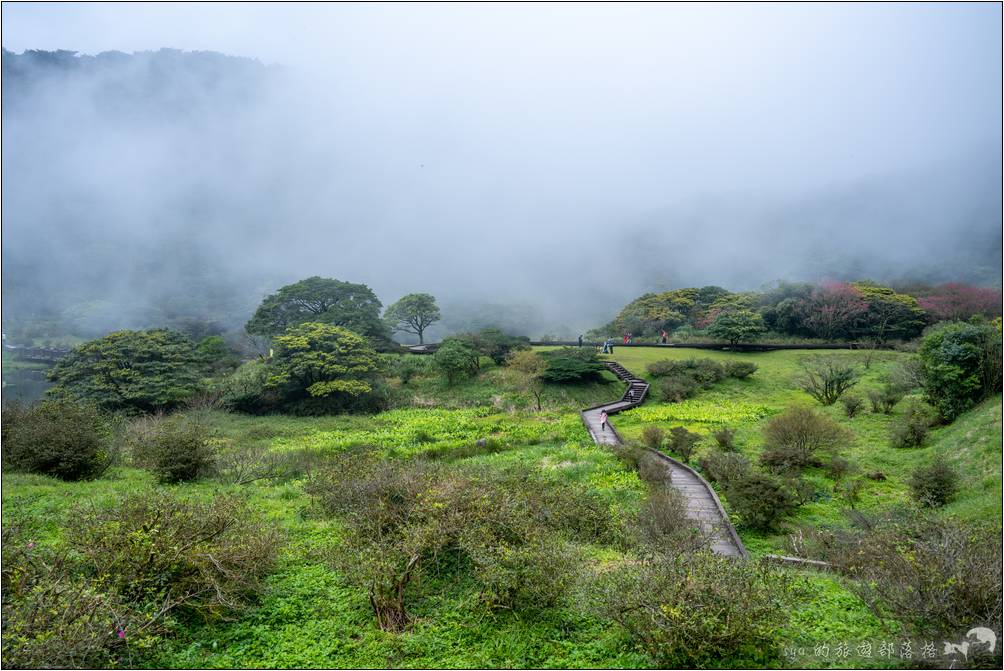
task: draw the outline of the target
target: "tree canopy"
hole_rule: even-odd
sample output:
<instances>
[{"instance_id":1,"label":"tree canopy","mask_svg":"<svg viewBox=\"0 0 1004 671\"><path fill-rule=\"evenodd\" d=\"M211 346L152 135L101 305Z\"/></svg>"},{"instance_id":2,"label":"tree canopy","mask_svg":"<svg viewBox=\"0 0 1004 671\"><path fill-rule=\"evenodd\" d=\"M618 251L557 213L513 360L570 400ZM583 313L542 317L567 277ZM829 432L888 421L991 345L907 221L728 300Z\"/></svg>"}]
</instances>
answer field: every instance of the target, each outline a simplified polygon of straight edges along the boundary
<instances>
[{"instance_id":1,"label":"tree canopy","mask_svg":"<svg viewBox=\"0 0 1004 671\"><path fill-rule=\"evenodd\" d=\"M714 321L709 328L709 333L716 338L726 340L732 345L742 342L750 342L756 340L765 330L762 316L758 313L745 309L735 309L731 308L723 310L717 314Z\"/></svg>"},{"instance_id":2,"label":"tree canopy","mask_svg":"<svg viewBox=\"0 0 1004 671\"><path fill-rule=\"evenodd\" d=\"M269 369L268 385L279 390L287 398L346 396L355 397L372 392L372 383L379 366L378 355L363 337L342 327L316 322L306 322L289 328L284 335L274 338L275 351Z\"/></svg>"},{"instance_id":3,"label":"tree canopy","mask_svg":"<svg viewBox=\"0 0 1004 671\"><path fill-rule=\"evenodd\" d=\"M384 315L384 319L392 330L408 332L418 336L420 344L424 343L424 330L441 318L440 310L433 296L426 293L413 293L404 296L396 302L388 307Z\"/></svg>"},{"instance_id":4,"label":"tree canopy","mask_svg":"<svg viewBox=\"0 0 1004 671\"><path fill-rule=\"evenodd\" d=\"M103 409L112 411L127 410L148 412L174 408L199 390L204 362L193 342L180 333L164 329L141 331L118 331L80 345L55 365L48 375L54 383L51 394L90 401Z\"/></svg>"},{"instance_id":5,"label":"tree canopy","mask_svg":"<svg viewBox=\"0 0 1004 671\"><path fill-rule=\"evenodd\" d=\"M380 317L381 303L373 291L365 285L314 276L280 288L277 292L265 298L245 327L249 334L272 337L281 336L288 328L308 322L320 323L343 327L368 338L374 344L385 343L389 338L388 330Z\"/></svg>"}]
</instances>

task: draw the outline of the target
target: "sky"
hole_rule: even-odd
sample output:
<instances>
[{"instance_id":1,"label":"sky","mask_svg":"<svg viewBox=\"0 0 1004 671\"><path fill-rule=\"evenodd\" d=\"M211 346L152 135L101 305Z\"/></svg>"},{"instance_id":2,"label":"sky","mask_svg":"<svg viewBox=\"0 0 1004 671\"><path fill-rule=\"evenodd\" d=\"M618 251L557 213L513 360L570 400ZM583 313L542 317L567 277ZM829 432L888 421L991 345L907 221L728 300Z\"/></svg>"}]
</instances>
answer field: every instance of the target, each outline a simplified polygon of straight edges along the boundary
<instances>
[{"instance_id":1,"label":"sky","mask_svg":"<svg viewBox=\"0 0 1004 671\"><path fill-rule=\"evenodd\" d=\"M206 50L256 59L280 72L283 84L221 131L226 117L201 124L195 144L214 156L199 163L201 186L225 194L210 230L252 238L255 243L211 246L227 263L260 270L263 283L294 275L318 274L369 283L386 303L409 291L429 290L447 298L529 303L577 328L607 319L628 299L645 291L707 283L745 290L778 279L818 279L855 273L877 279L963 279L1000 284L1001 4L575 4L68 4L3 4L3 43L8 51L67 49L87 54L161 49ZM128 213L103 218L136 234L162 232L164 210L195 188L190 179L164 180L175 157L159 126L98 148L82 134L69 138L47 157L60 164L70 155L99 156L112 170L69 161L60 172L68 187L110 191L124 179L136 181ZM33 211L25 198L11 216L29 226L50 214ZM273 189L250 194L234 188L235 176Z\"/></svg>"}]
</instances>

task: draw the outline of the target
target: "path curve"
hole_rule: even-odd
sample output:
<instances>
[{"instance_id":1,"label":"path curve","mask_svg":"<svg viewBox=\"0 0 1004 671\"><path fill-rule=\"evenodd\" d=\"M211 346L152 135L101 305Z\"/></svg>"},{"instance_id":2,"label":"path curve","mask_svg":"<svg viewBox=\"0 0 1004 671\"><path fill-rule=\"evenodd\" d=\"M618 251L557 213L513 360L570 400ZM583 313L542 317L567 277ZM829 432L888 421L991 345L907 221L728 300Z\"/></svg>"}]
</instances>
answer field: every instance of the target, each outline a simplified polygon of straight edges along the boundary
<instances>
[{"instance_id":1,"label":"path curve","mask_svg":"<svg viewBox=\"0 0 1004 671\"><path fill-rule=\"evenodd\" d=\"M746 559L750 556L730 521L726 512L713 488L692 468L654 449L649 450L664 462L671 474L670 485L681 493L687 505L688 517L699 523L704 532L709 537L711 549L718 554ZM638 406L643 402L649 390L649 384L614 361L606 361L603 365L628 386L623 396L615 401L583 409L580 414L585 427L596 444L603 445L620 445L623 441L609 420L605 429L600 426L600 416L603 411L610 415Z\"/></svg>"}]
</instances>

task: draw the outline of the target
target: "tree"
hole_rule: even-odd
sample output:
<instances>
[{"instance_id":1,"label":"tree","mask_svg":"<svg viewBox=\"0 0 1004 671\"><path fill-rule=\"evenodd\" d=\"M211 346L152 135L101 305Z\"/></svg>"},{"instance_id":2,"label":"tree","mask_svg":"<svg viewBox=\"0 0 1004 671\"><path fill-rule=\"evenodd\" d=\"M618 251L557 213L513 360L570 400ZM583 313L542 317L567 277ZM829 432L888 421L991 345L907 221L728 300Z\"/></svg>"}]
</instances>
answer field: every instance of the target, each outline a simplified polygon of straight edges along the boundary
<instances>
[{"instance_id":1,"label":"tree","mask_svg":"<svg viewBox=\"0 0 1004 671\"><path fill-rule=\"evenodd\" d=\"M765 330L761 315L748 309L726 308L718 313L708 330L713 337L728 341L731 346L741 342L749 342L758 338Z\"/></svg>"},{"instance_id":2,"label":"tree","mask_svg":"<svg viewBox=\"0 0 1004 671\"><path fill-rule=\"evenodd\" d=\"M761 456L762 463L778 471L800 468L820 463L820 454L827 454L832 456L852 439L850 433L827 416L802 406L793 406L771 419L763 430L765 449Z\"/></svg>"},{"instance_id":3,"label":"tree","mask_svg":"<svg viewBox=\"0 0 1004 671\"><path fill-rule=\"evenodd\" d=\"M879 345L884 344L888 338L912 338L918 335L923 327L925 314L914 297L896 292L892 289L867 283L857 283L853 285L867 305L866 311L862 317L862 333L873 336Z\"/></svg>"},{"instance_id":4,"label":"tree","mask_svg":"<svg viewBox=\"0 0 1004 671\"><path fill-rule=\"evenodd\" d=\"M561 384L578 384L602 379L602 373L605 369L594 350L589 348L566 347L557 350L553 350L541 353L548 363L547 368L541 376L545 382Z\"/></svg>"},{"instance_id":5,"label":"tree","mask_svg":"<svg viewBox=\"0 0 1004 671\"><path fill-rule=\"evenodd\" d=\"M384 315L384 320L388 322L392 330L412 333L418 336L420 344L424 343L424 332L427 327L441 318L441 314L433 296L426 293L415 293L406 295L388 307Z\"/></svg>"},{"instance_id":6,"label":"tree","mask_svg":"<svg viewBox=\"0 0 1004 671\"><path fill-rule=\"evenodd\" d=\"M934 288L926 295L917 299L918 305L936 320L967 320L976 315L984 315L989 317L1001 314L1002 297L1000 291L988 288L976 287L958 283L947 283Z\"/></svg>"},{"instance_id":7,"label":"tree","mask_svg":"<svg viewBox=\"0 0 1004 671\"><path fill-rule=\"evenodd\" d=\"M80 345L55 365L48 376L55 383L49 393L93 402L103 409L113 411L125 410L147 412L173 409L200 389L200 373L203 363L192 342L180 333L163 329L142 331L118 331Z\"/></svg>"},{"instance_id":8,"label":"tree","mask_svg":"<svg viewBox=\"0 0 1004 671\"><path fill-rule=\"evenodd\" d=\"M989 395L1001 390L1001 332L992 325L977 325L960 322L946 322L935 327L924 337L918 352L921 363L924 393L927 401L937 409L942 419L950 421Z\"/></svg>"},{"instance_id":9,"label":"tree","mask_svg":"<svg viewBox=\"0 0 1004 671\"><path fill-rule=\"evenodd\" d=\"M363 337L345 328L324 323L306 322L289 328L284 335L275 338L275 352L270 364L269 386L279 390L287 400L309 397L357 397L371 392L379 364L378 355Z\"/></svg>"},{"instance_id":10,"label":"tree","mask_svg":"<svg viewBox=\"0 0 1004 671\"><path fill-rule=\"evenodd\" d=\"M542 410L541 400L543 389L542 376L548 367L548 362L542 357L530 350L521 350L511 354L508 360L508 367L520 376L521 384L524 391L533 395L535 399L538 412Z\"/></svg>"},{"instance_id":11,"label":"tree","mask_svg":"<svg viewBox=\"0 0 1004 671\"><path fill-rule=\"evenodd\" d=\"M846 283L834 283L830 282L815 288L809 298L796 300L795 310L798 314L798 319L811 335L827 340L850 337L855 332L868 310L868 304L863 298L860 290L854 286Z\"/></svg>"},{"instance_id":12,"label":"tree","mask_svg":"<svg viewBox=\"0 0 1004 671\"><path fill-rule=\"evenodd\" d=\"M802 389L808 393L823 405L833 405L845 391L857 384L858 378L858 372L854 367L839 358L833 357L814 357L801 363L804 373L801 380Z\"/></svg>"},{"instance_id":13,"label":"tree","mask_svg":"<svg viewBox=\"0 0 1004 671\"><path fill-rule=\"evenodd\" d=\"M478 365L479 353L467 344L455 338L447 338L433 356L433 364L446 378L449 385L455 384L460 378L473 376L477 371Z\"/></svg>"},{"instance_id":14,"label":"tree","mask_svg":"<svg viewBox=\"0 0 1004 671\"><path fill-rule=\"evenodd\" d=\"M503 365L512 352L530 349L529 339L524 336L514 336L495 328L486 328L476 332L460 334L456 338L465 343L480 354L489 357L497 365Z\"/></svg>"},{"instance_id":15,"label":"tree","mask_svg":"<svg viewBox=\"0 0 1004 671\"><path fill-rule=\"evenodd\" d=\"M389 339L386 325L380 318L381 303L371 289L363 284L358 284L314 276L281 288L275 293L265 298L245 327L249 334L273 337L283 334L288 328L307 322L321 323L343 327L366 337L375 343L383 343Z\"/></svg>"}]
</instances>

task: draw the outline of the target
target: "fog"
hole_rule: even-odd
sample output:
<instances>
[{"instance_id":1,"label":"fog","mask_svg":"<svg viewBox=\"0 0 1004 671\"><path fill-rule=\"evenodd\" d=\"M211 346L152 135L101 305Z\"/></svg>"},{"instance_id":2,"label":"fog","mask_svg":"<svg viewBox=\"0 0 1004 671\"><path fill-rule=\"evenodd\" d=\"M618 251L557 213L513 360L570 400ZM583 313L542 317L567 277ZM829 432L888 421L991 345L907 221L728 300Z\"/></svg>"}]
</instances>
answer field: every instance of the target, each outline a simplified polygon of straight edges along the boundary
<instances>
[{"instance_id":1,"label":"fog","mask_svg":"<svg viewBox=\"0 0 1004 671\"><path fill-rule=\"evenodd\" d=\"M748 290L778 279L961 280L1001 286L1001 5L356 5L112 4L3 4L3 59L3 323L30 315L86 323L91 330L153 325L167 318L197 316L239 326L266 292L312 274L369 284L387 305L409 291L427 291L439 297L448 329L450 312L519 313L529 334L577 332L609 320L622 304L644 291L708 284ZM57 65L43 55L13 56L27 50L74 50Z\"/></svg>"}]
</instances>

